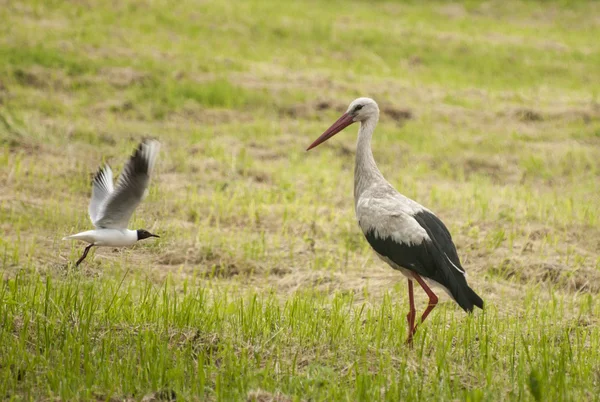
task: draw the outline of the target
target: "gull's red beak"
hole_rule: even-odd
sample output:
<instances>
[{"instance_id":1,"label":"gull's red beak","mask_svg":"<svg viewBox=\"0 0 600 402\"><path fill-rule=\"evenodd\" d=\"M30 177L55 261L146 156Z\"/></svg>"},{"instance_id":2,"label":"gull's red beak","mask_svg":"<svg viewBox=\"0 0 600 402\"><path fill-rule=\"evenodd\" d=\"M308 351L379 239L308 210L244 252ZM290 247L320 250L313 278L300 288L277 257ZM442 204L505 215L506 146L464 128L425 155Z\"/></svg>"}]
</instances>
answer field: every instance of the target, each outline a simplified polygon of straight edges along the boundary
<instances>
[{"instance_id":1,"label":"gull's red beak","mask_svg":"<svg viewBox=\"0 0 600 402\"><path fill-rule=\"evenodd\" d=\"M352 116L345 112L337 121L318 138L307 148L307 151L311 149L324 142L348 126L354 123Z\"/></svg>"}]
</instances>

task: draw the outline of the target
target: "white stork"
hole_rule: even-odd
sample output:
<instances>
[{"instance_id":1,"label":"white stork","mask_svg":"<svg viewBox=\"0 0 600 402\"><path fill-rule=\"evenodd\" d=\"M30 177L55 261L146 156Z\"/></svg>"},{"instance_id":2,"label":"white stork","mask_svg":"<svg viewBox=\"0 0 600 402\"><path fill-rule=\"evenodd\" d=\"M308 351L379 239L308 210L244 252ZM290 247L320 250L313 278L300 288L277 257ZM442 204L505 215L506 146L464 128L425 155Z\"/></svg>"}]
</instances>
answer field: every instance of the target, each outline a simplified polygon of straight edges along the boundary
<instances>
[{"instance_id":1,"label":"white stork","mask_svg":"<svg viewBox=\"0 0 600 402\"><path fill-rule=\"evenodd\" d=\"M474 305L483 309L483 300L468 286L463 268L450 234L444 223L425 207L399 193L385 179L376 165L371 148L371 139L379 117L379 107L373 99L363 97L353 101L343 115L328 129L307 148L309 150L324 142L354 122L360 122L356 154L354 184L355 210L359 225L369 243L381 259L407 277L410 308L407 318L409 329L407 342L411 344L416 328L415 321L416 313L413 294L413 279L417 281L429 297L429 303L421 317L421 324L437 304L438 298L428 285L441 286L466 312L471 312Z\"/></svg>"}]
</instances>

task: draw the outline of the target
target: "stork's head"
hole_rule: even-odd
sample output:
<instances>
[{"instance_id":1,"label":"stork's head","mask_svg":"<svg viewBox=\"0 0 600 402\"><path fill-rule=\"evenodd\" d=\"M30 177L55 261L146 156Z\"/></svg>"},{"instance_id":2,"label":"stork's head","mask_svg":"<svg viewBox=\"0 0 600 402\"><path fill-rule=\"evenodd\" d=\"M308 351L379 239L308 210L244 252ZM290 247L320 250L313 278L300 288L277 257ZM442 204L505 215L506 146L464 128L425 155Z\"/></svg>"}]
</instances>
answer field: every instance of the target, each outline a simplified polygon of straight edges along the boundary
<instances>
[{"instance_id":1,"label":"stork's head","mask_svg":"<svg viewBox=\"0 0 600 402\"><path fill-rule=\"evenodd\" d=\"M379 109L377 103L373 99L365 97L361 97L354 100L349 106L345 114L351 115L353 118L353 122L361 122L369 119L374 117L378 117L379 113Z\"/></svg>"},{"instance_id":2,"label":"stork's head","mask_svg":"<svg viewBox=\"0 0 600 402\"><path fill-rule=\"evenodd\" d=\"M346 112L328 129L306 149L307 151L324 142L348 126L356 122L364 122L371 119L377 119L379 114L379 109L377 103L371 98L362 97L354 100L349 106Z\"/></svg>"}]
</instances>

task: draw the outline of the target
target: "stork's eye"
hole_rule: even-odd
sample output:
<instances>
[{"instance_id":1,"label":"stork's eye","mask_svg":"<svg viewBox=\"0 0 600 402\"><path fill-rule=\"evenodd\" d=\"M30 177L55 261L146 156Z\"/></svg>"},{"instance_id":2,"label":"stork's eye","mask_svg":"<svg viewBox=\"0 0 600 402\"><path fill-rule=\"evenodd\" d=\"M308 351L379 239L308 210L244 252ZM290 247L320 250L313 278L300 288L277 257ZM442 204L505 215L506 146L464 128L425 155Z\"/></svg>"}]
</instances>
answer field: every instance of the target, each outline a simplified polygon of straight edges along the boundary
<instances>
[{"instance_id":1,"label":"stork's eye","mask_svg":"<svg viewBox=\"0 0 600 402\"><path fill-rule=\"evenodd\" d=\"M363 108L363 105L358 105L354 108L354 112L357 112Z\"/></svg>"}]
</instances>

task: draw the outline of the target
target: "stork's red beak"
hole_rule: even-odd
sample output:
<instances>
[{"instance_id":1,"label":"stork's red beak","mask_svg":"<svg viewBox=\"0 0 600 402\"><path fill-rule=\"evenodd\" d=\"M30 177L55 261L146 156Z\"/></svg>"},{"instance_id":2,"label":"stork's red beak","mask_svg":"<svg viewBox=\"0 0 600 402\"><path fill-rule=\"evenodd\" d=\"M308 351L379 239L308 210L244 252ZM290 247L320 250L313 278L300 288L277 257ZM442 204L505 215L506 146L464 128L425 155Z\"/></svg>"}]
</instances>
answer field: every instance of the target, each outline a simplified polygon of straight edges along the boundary
<instances>
[{"instance_id":1,"label":"stork's red beak","mask_svg":"<svg viewBox=\"0 0 600 402\"><path fill-rule=\"evenodd\" d=\"M354 123L352 116L345 112L337 121L318 138L307 148L307 151L311 149L324 142L348 126Z\"/></svg>"}]
</instances>

